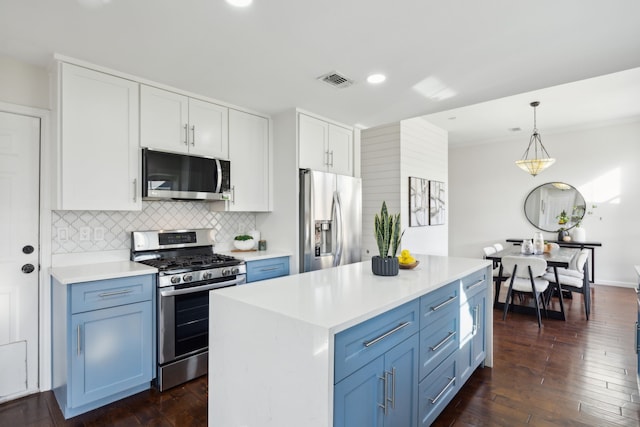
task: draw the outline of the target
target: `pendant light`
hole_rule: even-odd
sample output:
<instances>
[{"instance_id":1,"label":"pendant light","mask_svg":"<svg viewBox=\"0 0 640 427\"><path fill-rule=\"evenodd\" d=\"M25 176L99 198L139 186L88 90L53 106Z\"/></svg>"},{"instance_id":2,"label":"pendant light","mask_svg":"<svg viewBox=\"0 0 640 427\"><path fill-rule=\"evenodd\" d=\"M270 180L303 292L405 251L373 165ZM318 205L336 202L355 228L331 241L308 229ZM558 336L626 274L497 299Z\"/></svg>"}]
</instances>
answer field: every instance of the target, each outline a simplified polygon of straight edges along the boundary
<instances>
[{"instance_id":1,"label":"pendant light","mask_svg":"<svg viewBox=\"0 0 640 427\"><path fill-rule=\"evenodd\" d=\"M518 167L536 177L536 175L550 166L555 162L555 159L550 157L542 142L536 126L536 109L541 103L536 101L530 103L534 110L534 123L533 134L531 135L529 144L521 159L515 162Z\"/></svg>"}]
</instances>

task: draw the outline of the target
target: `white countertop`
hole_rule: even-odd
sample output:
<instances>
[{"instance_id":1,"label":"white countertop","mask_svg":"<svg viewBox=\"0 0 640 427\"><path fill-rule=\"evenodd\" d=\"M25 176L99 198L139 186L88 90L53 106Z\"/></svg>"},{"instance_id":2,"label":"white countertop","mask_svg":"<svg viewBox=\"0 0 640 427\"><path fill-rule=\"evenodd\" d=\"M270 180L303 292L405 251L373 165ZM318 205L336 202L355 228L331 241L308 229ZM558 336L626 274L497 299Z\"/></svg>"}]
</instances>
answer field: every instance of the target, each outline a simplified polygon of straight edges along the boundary
<instances>
[{"instance_id":1,"label":"white countertop","mask_svg":"<svg viewBox=\"0 0 640 427\"><path fill-rule=\"evenodd\" d=\"M157 273L158 269L143 264L130 261L118 261L112 262L74 265L59 267L54 267L50 269L50 273L56 280L62 284L67 284L124 277Z\"/></svg>"},{"instance_id":2,"label":"white countertop","mask_svg":"<svg viewBox=\"0 0 640 427\"><path fill-rule=\"evenodd\" d=\"M293 255L289 252L267 250L265 251L223 251L218 253L230 256L246 261L255 261L257 260L274 258Z\"/></svg>"},{"instance_id":3,"label":"white countertop","mask_svg":"<svg viewBox=\"0 0 640 427\"><path fill-rule=\"evenodd\" d=\"M489 261L480 259L417 255L420 265L412 270L400 270L399 275L390 277L376 276L372 274L370 261L273 279L266 282L259 282L215 291L215 298L226 298L271 311L330 330L334 333L338 332L397 306L414 299L482 268L491 265Z\"/></svg>"}]
</instances>

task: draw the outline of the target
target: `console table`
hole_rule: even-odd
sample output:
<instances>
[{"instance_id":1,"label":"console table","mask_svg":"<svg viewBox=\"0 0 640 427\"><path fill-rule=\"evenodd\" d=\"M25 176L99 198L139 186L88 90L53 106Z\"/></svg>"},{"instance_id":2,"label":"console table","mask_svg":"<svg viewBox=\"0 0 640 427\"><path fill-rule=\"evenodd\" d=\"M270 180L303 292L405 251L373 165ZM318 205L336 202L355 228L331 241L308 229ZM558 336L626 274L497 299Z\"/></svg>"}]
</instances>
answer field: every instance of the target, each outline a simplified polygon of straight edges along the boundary
<instances>
[{"instance_id":1,"label":"console table","mask_svg":"<svg viewBox=\"0 0 640 427\"><path fill-rule=\"evenodd\" d=\"M545 242L550 243L557 243L561 247L565 247L585 249L590 249L591 255L590 283L594 283L595 271L595 248L603 246L601 242L584 242L570 241L546 240L545 238ZM506 239L506 242L517 244L521 244L524 239L512 239Z\"/></svg>"}]
</instances>

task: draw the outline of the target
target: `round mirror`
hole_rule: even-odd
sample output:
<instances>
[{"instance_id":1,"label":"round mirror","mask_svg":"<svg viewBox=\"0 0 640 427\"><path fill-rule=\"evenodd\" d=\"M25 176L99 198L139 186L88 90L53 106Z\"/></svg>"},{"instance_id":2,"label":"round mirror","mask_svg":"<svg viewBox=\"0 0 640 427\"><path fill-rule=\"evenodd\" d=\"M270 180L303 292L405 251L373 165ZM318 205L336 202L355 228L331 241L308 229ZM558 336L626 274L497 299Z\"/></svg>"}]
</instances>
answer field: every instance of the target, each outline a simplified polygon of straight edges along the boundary
<instances>
[{"instance_id":1,"label":"round mirror","mask_svg":"<svg viewBox=\"0 0 640 427\"><path fill-rule=\"evenodd\" d=\"M578 190L569 184L558 182L554 182L541 185L532 190L527 197L524 204L524 209L525 215L530 223L535 227L543 231L552 232L556 232L562 229L567 230L574 227L581 221L585 214L586 210L586 204L583 196Z\"/></svg>"}]
</instances>

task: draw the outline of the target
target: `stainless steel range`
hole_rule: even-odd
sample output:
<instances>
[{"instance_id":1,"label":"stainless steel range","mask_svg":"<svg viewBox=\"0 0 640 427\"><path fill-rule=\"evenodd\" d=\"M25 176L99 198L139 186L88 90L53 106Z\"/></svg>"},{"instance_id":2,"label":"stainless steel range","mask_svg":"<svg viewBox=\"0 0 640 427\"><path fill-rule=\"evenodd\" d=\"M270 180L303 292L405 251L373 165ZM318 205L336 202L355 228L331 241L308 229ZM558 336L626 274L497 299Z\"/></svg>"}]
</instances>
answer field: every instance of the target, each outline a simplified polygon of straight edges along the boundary
<instances>
[{"instance_id":1,"label":"stainless steel range","mask_svg":"<svg viewBox=\"0 0 640 427\"><path fill-rule=\"evenodd\" d=\"M246 282L246 269L244 261L229 256L213 253L213 230L205 229L184 230L136 231L131 233L131 260L158 268L157 311L157 359L158 363L157 380L158 389L162 391L208 373L208 326L209 303L208 296L210 290L242 284Z\"/></svg>"}]
</instances>

